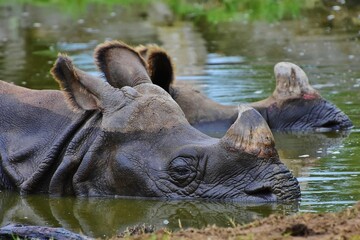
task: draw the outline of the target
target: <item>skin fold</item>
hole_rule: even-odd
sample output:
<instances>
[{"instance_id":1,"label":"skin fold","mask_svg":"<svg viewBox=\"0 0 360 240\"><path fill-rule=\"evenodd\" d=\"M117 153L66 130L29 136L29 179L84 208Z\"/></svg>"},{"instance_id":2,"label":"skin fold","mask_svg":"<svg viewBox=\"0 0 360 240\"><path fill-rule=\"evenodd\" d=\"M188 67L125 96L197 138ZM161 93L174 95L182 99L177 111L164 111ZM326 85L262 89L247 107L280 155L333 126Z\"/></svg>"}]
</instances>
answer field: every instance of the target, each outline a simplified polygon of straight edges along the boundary
<instances>
[{"instance_id":1,"label":"skin fold","mask_svg":"<svg viewBox=\"0 0 360 240\"><path fill-rule=\"evenodd\" d=\"M108 79L116 79L122 83L121 87L112 87L109 83L76 68L68 56L60 54L51 72L60 85L62 90L32 90L0 81L0 190L18 191L22 194L44 193L53 196L73 195L82 197L111 196L142 198L187 199L200 199L259 202L278 201L292 201L300 199L300 188L297 180L280 160L274 145L274 140L271 132L261 115L251 107L245 106L238 108L235 120L222 138L212 138L191 126L182 110L169 94L162 88L152 83L148 71L148 65L136 50L121 42L113 41L99 45L95 51L95 60Z\"/></svg>"}]
</instances>

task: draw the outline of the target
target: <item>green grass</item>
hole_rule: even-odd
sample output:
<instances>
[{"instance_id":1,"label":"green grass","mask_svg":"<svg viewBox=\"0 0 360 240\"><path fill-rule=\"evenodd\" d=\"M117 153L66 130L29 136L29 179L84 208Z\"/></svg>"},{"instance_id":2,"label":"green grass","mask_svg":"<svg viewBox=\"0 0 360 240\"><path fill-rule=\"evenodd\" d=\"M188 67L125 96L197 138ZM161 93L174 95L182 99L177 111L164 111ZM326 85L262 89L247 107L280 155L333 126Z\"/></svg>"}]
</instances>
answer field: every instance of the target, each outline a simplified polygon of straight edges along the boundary
<instances>
[{"instance_id":1,"label":"green grass","mask_svg":"<svg viewBox=\"0 0 360 240\"><path fill-rule=\"evenodd\" d=\"M44 7L52 5L68 16L76 17L80 16L83 12L87 11L87 7L91 4L95 4L104 5L110 8L114 5L122 5L125 7L130 7L133 5L146 5L153 0L0 0L0 5L11 4L29 4L40 7L44 6Z\"/></svg>"},{"instance_id":2,"label":"green grass","mask_svg":"<svg viewBox=\"0 0 360 240\"><path fill-rule=\"evenodd\" d=\"M160 1L168 5L180 19L199 21L206 21L210 23L216 23L221 22L242 20L247 21L261 20L268 21L273 21L285 19L292 19L298 17L304 4L302 0L194 0L109 0L0 0L0 4L32 4L38 6L56 5L65 14L73 16L77 16L87 9L88 4L100 4L108 6L110 8L114 5L132 6L133 5L146 5L152 2Z\"/></svg>"},{"instance_id":3,"label":"green grass","mask_svg":"<svg viewBox=\"0 0 360 240\"><path fill-rule=\"evenodd\" d=\"M179 16L186 19L187 18L196 20L205 20L211 23L242 20L249 21L259 20L272 21L297 18L300 14L303 4L302 0L210 0L206 1L174 0L165 0L173 10Z\"/></svg>"}]
</instances>

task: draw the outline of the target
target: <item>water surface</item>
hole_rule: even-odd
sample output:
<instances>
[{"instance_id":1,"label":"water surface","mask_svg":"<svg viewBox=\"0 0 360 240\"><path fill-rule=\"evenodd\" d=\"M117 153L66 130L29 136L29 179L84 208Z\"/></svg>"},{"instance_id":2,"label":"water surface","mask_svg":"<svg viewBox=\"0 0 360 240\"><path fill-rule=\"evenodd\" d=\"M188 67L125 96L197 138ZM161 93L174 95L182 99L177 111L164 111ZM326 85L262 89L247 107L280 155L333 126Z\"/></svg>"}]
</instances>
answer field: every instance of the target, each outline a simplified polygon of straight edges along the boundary
<instances>
[{"instance_id":1,"label":"water surface","mask_svg":"<svg viewBox=\"0 0 360 240\"><path fill-rule=\"evenodd\" d=\"M157 43L166 48L176 63L177 81L187 81L192 83L212 99L223 104L231 105L263 99L270 95L274 88L273 66L280 61L291 61L301 66L308 75L311 83L323 96L334 103L350 116L355 126L350 132L322 133L315 134L274 132L277 148L282 160L293 172L301 184L302 200L299 204L259 204L194 201L164 201L109 198L101 199L52 198L42 195L22 197L14 193L0 192L0 226L11 222L64 227L74 231L97 237L113 236L131 226L144 223L175 229L182 227L202 227L212 223L221 226L231 226L235 223L243 223L275 213L291 214L297 212L329 212L341 210L354 204L360 197L360 166L359 162L360 120L360 68L360 46L358 40L358 32L353 29L344 29L342 25L330 27L322 22L328 15L305 14L301 19L279 22L235 22L197 27L188 22L174 22L169 25L166 16L150 14L140 6L133 8L118 6L89 5L86 10L76 15L66 15L55 6L36 6L29 4L9 4L0 7L0 79L30 88L43 89L59 88L48 72L60 51L71 56L78 67L95 75L99 75L92 58L94 46L106 40L119 39L131 44Z\"/></svg>"}]
</instances>

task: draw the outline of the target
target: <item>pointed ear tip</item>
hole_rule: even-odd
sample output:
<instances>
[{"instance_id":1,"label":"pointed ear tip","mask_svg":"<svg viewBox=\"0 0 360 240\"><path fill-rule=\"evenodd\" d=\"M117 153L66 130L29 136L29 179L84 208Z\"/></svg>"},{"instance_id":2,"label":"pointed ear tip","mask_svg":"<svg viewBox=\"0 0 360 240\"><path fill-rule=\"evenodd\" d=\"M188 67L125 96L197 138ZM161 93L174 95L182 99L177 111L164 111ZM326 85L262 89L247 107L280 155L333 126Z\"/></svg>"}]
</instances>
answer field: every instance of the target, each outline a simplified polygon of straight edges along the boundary
<instances>
[{"instance_id":1,"label":"pointed ear tip","mask_svg":"<svg viewBox=\"0 0 360 240\"><path fill-rule=\"evenodd\" d=\"M70 57L65 54L61 53L58 53L57 59L56 60L54 64L54 67L61 65L65 63L66 64L72 64L72 61Z\"/></svg>"},{"instance_id":2,"label":"pointed ear tip","mask_svg":"<svg viewBox=\"0 0 360 240\"><path fill-rule=\"evenodd\" d=\"M148 50L150 51L148 57L148 62L153 62L151 61L157 62L161 62L164 66L167 65L171 68L173 69L174 67L174 65L171 57L170 56L164 49L160 48L156 48Z\"/></svg>"},{"instance_id":3,"label":"pointed ear tip","mask_svg":"<svg viewBox=\"0 0 360 240\"><path fill-rule=\"evenodd\" d=\"M153 49L150 53L150 55L156 55L164 57L168 57L169 59L169 56L165 50L161 49Z\"/></svg>"},{"instance_id":4,"label":"pointed ear tip","mask_svg":"<svg viewBox=\"0 0 360 240\"><path fill-rule=\"evenodd\" d=\"M133 48L137 51L141 51L148 50L148 47L144 45L141 44L136 46Z\"/></svg>"},{"instance_id":5,"label":"pointed ear tip","mask_svg":"<svg viewBox=\"0 0 360 240\"><path fill-rule=\"evenodd\" d=\"M95 60L95 64L100 68L100 71L104 67L103 65L105 62L105 57L108 52L114 49L126 49L130 51L132 51L137 54L140 54L135 49L123 42L118 40L112 40L110 41L105 41L105 42L98 45L97 46L94 51L93 56Z\"/></svg>"},{"instance_id":6,"label":"pointed ear tip","mask_svg":"<svg viewBox=\"0 0 360 240\"><path fill-rule=\"evenodd\" d=\"M58 82L62 82L64 78L64 73L65 69L67 69L72 70L73 66L72 60L66 54L60 53L59 53L57 58L53 66L50 70L50 72L54 79Z\"/></svg>"},{"instance_id":7,"label":"pointed ear tip","mask_svg":"<svg viewBox=\"0 0 360 240\"><path fill-rule=\"evenodd\" d=\"M150 54L157 51L166 51L160 47L156 44L154 44L150 43L150 44L143 45L141 44L135 47L134 46L134 50L140 53L146 53L150 52Z\"/></svg>"},{"instance_id":8,"label":"pointed ear tip","mask_svg":"<svg viewBox=\"0 0 360 240\"><path fill-rule=\"evenodd\" d=\"M130 49L132 48L125 43L121 41L117 40L112 40L110 41L106 41L97 45L94 51L94 54L102 53L113 48L130 48Z\"/></svg>"}]
</instances>

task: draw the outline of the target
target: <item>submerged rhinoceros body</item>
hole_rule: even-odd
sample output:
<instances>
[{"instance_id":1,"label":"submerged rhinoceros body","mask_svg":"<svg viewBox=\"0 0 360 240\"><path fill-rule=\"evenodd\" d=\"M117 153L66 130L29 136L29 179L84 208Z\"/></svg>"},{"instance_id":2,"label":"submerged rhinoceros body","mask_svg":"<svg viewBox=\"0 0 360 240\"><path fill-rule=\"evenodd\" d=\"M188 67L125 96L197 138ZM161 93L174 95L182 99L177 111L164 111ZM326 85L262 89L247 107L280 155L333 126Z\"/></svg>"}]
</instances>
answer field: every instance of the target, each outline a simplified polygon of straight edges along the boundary
<instances>
[{"instance_id":1,"label":"submerged rhinoceros body","mask_svg":"<svg viewBox=\"0 0 360 240\"><path fill-rule=\"evenodd\" d=\"M334 105L322 97L309 83L307 76L301 68L294 64L285 62L282 62L275 65L274 69L276 80L276 89L270 97L261 101L251 103L247 104L259 111L266 121L271 129L278 130L313 131L327 131L346 130L353 126L347 115ZM218 128L227 129L235 120L237 116L237 106L227 106L219 104L210 99L186 82L179 81L174 84L173 68L170 57L160 48L154 45L136 47L138 51L148 62L150 75L153 82L168 91L184 112L189 122L198 129L207 131L212 128ZM110 77L106 79L114 86L122 86L118 79Z\"/></svg>"},{"instance_id":2,"label":"submerged rhinoceros body","mask_svg":"<svg viewBox=\"0 0 360 240\"><path fill-rule=\"evenodd\" d=\"M190 126L180 108L167 92L152 83L146 71L145 62L133 49L119 42L110 42L98 48L98 56L114 52L121 67L117 74L129 85L116 89L97 77L91 76L75 68L67 57L60 55L52 71L64 92L53 90L30 90L0 81L0 189L12 189L24 194L37 193L47 193L53 195L101 196L114 195L132 197L149 197L175 199L198 198L240 201L284 201L298 199L300 195L299 183L280 161L275 149L272 135L265 122L253 108L245 107L240 109L237 119L223 138L219 139L209 137Z\"/></svg>"}]
</instances>

